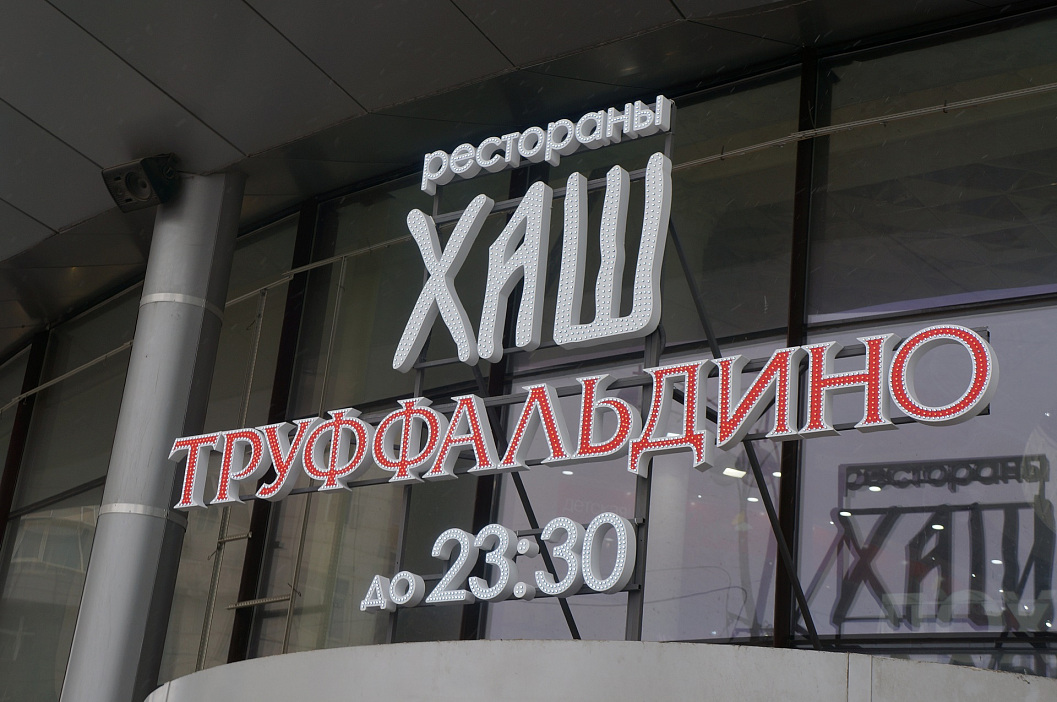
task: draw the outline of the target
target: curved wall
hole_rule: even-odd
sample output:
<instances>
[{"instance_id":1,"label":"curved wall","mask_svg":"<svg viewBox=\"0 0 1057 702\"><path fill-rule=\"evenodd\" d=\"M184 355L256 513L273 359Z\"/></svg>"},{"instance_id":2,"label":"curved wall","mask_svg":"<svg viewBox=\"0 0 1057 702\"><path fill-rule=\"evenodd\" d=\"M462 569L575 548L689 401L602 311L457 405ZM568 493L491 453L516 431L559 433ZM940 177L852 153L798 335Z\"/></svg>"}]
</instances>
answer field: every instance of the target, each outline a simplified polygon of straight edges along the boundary
<instances>
[{"instance_id":1,"label":"curved wall","mask_svg":"<svg viewBox=\"0 0 1057 702\"><path fill-rule=\"evenodd\" d=\"M754 647L667 643L576 641L462 641L352 647L267 657L221 666L173 680L155 691L145 702L197 702L201 700L272 702L312 698L313 702L335 702L356 699L389 700L532 700L563 698L579 700L669 700L673 699L812 702L885 702L911 699L963 701L1013 699L1026 701L1057 699L1057 680L947 665L848 654Z\"/></svg>"}]
</instances>

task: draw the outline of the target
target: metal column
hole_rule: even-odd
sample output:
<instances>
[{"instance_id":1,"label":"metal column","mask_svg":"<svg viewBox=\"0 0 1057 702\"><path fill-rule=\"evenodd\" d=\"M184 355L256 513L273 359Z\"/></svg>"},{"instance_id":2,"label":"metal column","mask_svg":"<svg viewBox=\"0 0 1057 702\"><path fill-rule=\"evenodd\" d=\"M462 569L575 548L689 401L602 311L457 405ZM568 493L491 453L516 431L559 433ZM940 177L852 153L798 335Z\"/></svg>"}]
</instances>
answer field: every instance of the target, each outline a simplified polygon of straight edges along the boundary
<instances>
[{"instance_id":1,"label":"metal column","mask_svg":"<svg viewBox=\"0 0 1057 702\"><path fill-rule=\"evenodd\" d=\"M241 175L185 176L179 196L158 210L115 440L61 700L65 702L140 702L156 685L186 519L173 511L175 467L167 458L175 438L201 432L218 340L243 190Z\"/></svg>"}]
</instances>

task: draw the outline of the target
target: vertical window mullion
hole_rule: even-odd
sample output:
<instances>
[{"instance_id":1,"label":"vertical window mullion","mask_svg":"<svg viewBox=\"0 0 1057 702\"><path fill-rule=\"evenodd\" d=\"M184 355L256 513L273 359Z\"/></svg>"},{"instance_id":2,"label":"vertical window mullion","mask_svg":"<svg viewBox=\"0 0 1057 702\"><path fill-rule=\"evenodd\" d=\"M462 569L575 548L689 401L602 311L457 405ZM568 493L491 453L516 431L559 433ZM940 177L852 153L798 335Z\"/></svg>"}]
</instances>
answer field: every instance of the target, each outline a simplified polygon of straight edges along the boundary
<instances>
[{"instance_id":1,"label":"vertical window mullion","mask_svg":"<svg viewBox=\"0 0 1057 702\"><path fill-rule=\"evenodd\" d=\"M804 344L806 334L808 269L809 265L809 245L814 177L816 140L808 139L797 143L789 301L787 324L787 346ZM779 480L778 510L780 528L793 559L794 569L797 565L799 474L800 470L800 439L783 442L780 456L781 476ZM795 614L794 581L799 574L787 572L785 568L777 568L775 581L774 644L777 648L792 646L795 632ZM798 126L801 131L816 128L819 124L820 113L818 101L822 91L819 84L819 65L815 52L808 52L803 56Z\"/></svg>"}]
</instances>

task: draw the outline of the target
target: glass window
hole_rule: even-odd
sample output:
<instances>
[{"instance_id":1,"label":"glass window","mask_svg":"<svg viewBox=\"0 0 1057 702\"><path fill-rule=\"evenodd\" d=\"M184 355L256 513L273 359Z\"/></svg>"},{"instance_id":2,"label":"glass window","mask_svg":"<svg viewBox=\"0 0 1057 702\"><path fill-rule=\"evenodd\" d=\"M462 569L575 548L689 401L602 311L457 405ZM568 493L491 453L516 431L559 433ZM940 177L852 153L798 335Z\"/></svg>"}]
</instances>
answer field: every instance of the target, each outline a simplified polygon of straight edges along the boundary
<instances>
[{"instance_id":1,"label":"glass window","mask_svg":"<svg viewBox=\"0 0 1057 702\"><path fill-rule=\"evenodd\" d=\"M37 393L14 502L14 508L23 507L105 476L107 472L130 353L127 348ZM47 381L104 356L133 337L140 289L136 288L55 329L50 336L43 379Z\"/></svg>"},{"instance_id":2,"label":"glass window","mask_svg":"<svg viewBox=\"0 0 1057 702\"><path fill-rule=\"evenodd\" d=\"M465 475L455 480L422 483L412 486L400 568L424 576L428 592L449 566L431 556L433 545L442 532L453 527L472 533L474 505L479 479ZM393 641L401 642L459 640L465 607L458 605L422 606L397 611Z\"/></svg>"},{"instance_id":3,"label":"glass window","mask_svg":"<svg viewBox=\"0 0 1057 702\"><path fill-rule=\"evenodd\" d=\"M0 471L7 455L17 404L8 404L21 393L29 355L28 350L24 350L0 367Z\"/></svg>"},{"instance_id":4,"label":"glass window","mask_svg":"<svg viewBox=\"0 0 1057 702\"><path fill-rule=\"evenodd\" d=\"M92 544L102 489L98 488L41 510L16 517L8 523L0 560L0 677L5 695L11 699L58 700L66 669Z\"/></svg>"},{"instance_id":5,"label":"glass window","mask_svg":"<svg viewBox=\"0 0 1057 702\"><path fill-rule=\"evenodd\" d=\"M232 300L277 281L290 270L299 217L295 215L239 239L236 245L229 280L227 299Z\"/></svg>"},{"instance_id":6,"label":"glass window","mask_svg":"<svg viewBox=\"0 0 1057 702\"><path fill-rule=\"evenodd\" d=\"M635 494L638 478L627 470L625 457L591 462L536 465L519 473L531 508L540 529L555 517L567 517L585 526L602 512L613 512L629 520L635 518ZM487 637L494 639L571 639L570 630L556 598L540 596L530 601L509 600L489 606ZM583 639L623 640L627 614L627 594L582 594L568 598L569 609ZM502 476L498 523L517 531L530 530L531 524L511 475ZM560 398L560 407L572 440L580 434L576 429L580 413L580 394ZM533 584L535 571L548 571L542 555L531 558L517 557L516 562L521 580ZM615 563L616 542L611 533L604 539L600 559L600 572L610 573ZM537 430L526 450L527 457L540 459L549 455L545 431ZM546 382L555 388L579 386L574 376L534 378L533 383ZM507 436L509 440L525 405L518 402L507 409ZM613 393L637 407L641 405L641 388L630 388ZM564 578L568 569L561 559L553 558L555 580ZM614 377L628 377L637 369L631 365L609 369ZM602 434L616 429L607 415L603 415Z\"/></svg>"},{"instance_id":7,"label":"glass window","mask_svg":"<svg viewBox=\"0 0 1057 702\"><path fill-rule=\"evenodd\" d=\"M671 222L686 256L681 263L671 236L665 252L663 325L669 344L700 340L704 336L683 265L690 269L702 303L718 338L784 329L787 323L796 149L793 145L765 149L752 154L697 164L696 160L719 155L727 151L787 135L796 131L799 79L782 77L773 82L710 94L705 99L679 107L676 118Z\"/></svg>"},{"instance_id":8,"label":"glass window","mask_svg":"<svg viewBox=\"0 0 1057 702\"><path fill-rule=\"evenodd\" d=\"M776 544L744 446L740 444L727 450L715 450L713 467L702 471L691 469L688 452L657 456L653 461L648 553L642 639L647 640L755 640L772 635ZM781 444L763 438L752 442L773 501L777 502ZM723 347L724 356L740 354L749 359L766 360L785 340L774 339L766 343ZM705 395L708 406L714 411L718 394L718 377L709 378ZM750 433L760 435L770 430L774 414L768 410L756 423ZM708 357L700 355L663 359L664 365ZM673 423L681 418L682 404L673 402ZM747 372L743 388L756 376Z\"/></svg>"},{"instance_id":9,"label":"glass window","mask_svg":"<svg viewBox=\"0 0 1057 702\"><path fill-rule=\"evenodd\" d=\"M362 612L359 607L376 573L389 577L396 572L396 557L403 512L403 487L391 483L313 497L311 514L306 526L287 651L298 651L386 642L389 618L375 612Z\"/></svg>"},{"instance_id":10,"label":"glass window","mask_svg":"<svg viewBox=\"0 0 1057 702\"><path fill-rule=\"evenodd\" d=\"M134 336L141 291L137 286L73 319L54 328L49 336L43 375L43 381L50 380L79 367L113 350L124 343L131 342Z\"/></svg>"},{"instance_id":11,"label":"glass window","mask_svg":"<svg viewBox=\"0 0 1057 702\"><path fill-rule=\"evenodd\" d=\"M819 322L1057 292L1057 219L1051 204L1057 188L1057 138L1052 127L1057 112L1050 94L1040 94L838 132L819 145L826 173L818 183L812 230L809 320ZM857 117L868 103L872 115L885 114L889 102L867 95L878 83L901 82L900 98L914 104L942 105L952 94L978 96L1057 78L1057 55L1050 41L1030 42L1038 33L1052 32L1053 22L892 56L834 65L831 72L833 123ZM996 52L999 41L1008 53L996 64L981 62L981 56ZM959 67L948 72L936 66L949 64ZM939 77L945 82L941 89L933 85Z\"/></svg>"},{"instance_id":12,"label":"glass window","mask_svg":"<svg viewBox=\"0 0 1057 702\"><path fill-rule=\"evenodd\" d=\"M893 53L886 49L835 61L827 67L830 72L829 102L832 110L831 125L864 118L890 114L1057 82L1057 47L1051 39L1057 27L1057 20L1051 19L1033 22L1028 20L1021 26L950 41L946 36L928 40L925 47Z\"/></svg>"},{"instance_id":13,"label":"glass window","mask_svg":"<svg viewBox=\"0 0 1057 702\"><path fill-rule=\"evenodd\" d=\"M947 319L988 334L1002 372L988 413L951 427L909 423L888 431L862 433L852 430L804 442L801 502L800 572L820 634L875 637L914 634L1049 632L1053 626L1054 488L1050 470L1057 458L1057 407L1050 382L1039 381L1053 376L1045 349L1057 339L1057 309L1046 307ZM936 407L956 400L966 388L971 374L968 354L950 344L923 352L914 371L915 387L922 401ZM851 346L857 337L882 331L906 336L928 325L905 323L824 335ZM859 392L837 397L832 408L835 423L861 420L862 396ZM862 356L843 359L837 371L862 368Z\"/></svg>"}]
</instances>

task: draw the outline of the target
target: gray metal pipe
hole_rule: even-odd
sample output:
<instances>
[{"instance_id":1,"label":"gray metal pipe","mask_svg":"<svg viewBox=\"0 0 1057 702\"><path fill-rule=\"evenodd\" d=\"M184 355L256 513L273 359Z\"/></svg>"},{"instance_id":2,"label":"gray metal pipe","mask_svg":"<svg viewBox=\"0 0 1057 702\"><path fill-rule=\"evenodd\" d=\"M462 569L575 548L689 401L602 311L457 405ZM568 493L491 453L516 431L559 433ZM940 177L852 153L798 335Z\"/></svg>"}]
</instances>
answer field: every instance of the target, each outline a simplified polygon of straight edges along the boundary
<instances>
[{"instance_id":1,"label":"gray metal pipe","mask_svg":"<svg viewBox=\"0 0 1057 702\"><path fill-rule=\"evenodd\" d=\"M182 515L173 513L175 465L167 459L175 438L201 432L216 352L243 191L243 178L236 174L185 177L178 197L158 210L113 450L61 699L65 702L139 702L155 687L186 521Z\"/></svg>"}]
</instances>

